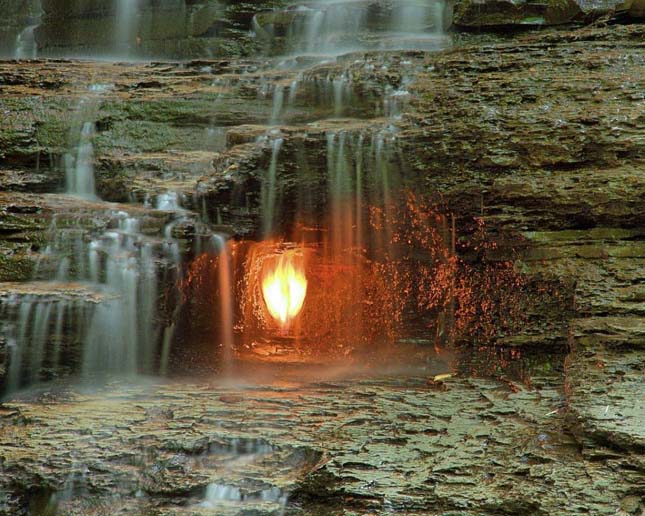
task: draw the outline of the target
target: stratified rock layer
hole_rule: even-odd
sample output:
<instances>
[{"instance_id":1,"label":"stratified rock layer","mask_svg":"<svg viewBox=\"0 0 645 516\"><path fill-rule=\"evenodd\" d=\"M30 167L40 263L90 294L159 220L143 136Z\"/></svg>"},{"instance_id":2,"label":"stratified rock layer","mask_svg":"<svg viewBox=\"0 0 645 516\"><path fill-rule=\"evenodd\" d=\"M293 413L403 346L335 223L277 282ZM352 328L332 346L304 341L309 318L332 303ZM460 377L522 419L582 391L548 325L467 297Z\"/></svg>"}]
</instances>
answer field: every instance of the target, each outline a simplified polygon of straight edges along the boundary
<instances>
[{"instance_id":1,"label":"stratified rock layer","mask_svg":"<svg viewBox=\"0 0 645 516\"><path fill-rule=\"evenodd\" d=\"M5 405L3 419L4 473L16 486L39 486L31 501L46 504L51 492L60 492L60 507L83 514L90 506L116 514L203 514L198 504L203 501L208 483L241 487L243 492L271 485L291 494L287 514L314 515L377 513L418 514L534 514L538 515L613 514L640 489L644 465L617 454L587 459L565 427L561 369L556 360L539 366L552 373L531 372L531 389L507 379L507 384L484 379L466 378L447 380L440 390L428 385L424 377L398 372L395 377L369 375L309 384L292 383L279 387L254 386L245 390L187 383L150 387L107 388L100 395L65 393ZM244 446L237 445L238 458L223 475L217 454L233 454L234 443L265 443L265 454L244 460ZM223 504L217 514L240 514L240 506ZM70 471L74 476L74 486L63 494ZM273 510L256 508L257 514L274 514Z\"/></svg>"},{"instance_id":2,"label":"stratified rock layer","mask_svg":"<svg viewBox=\"0 0 645 516\"><path fill-rule=\"evenodd\" d=\"M438 53L358 54L308 72L325 84L347 73L355 100L342 109L316 102L316 89L309 83L302 98L283 111L275 109L276 83L289 88L299 71L268 72L261 61L120 65L80 62L40 62L38 70L24 64L2 63L0 104L3 110L1 176L5 190L0 217L3 251L2 280L25 281L53 212L69 213L69 199L59 206L47 196L15 193L62 190L62 157L74 144L70 121L90 82L107 85L97 115L94 143L99 192L105 199L149 201L168 190L181 192L187 207L215 214L237 234L253 234L260 221L259 187L271 160L271 147L257 137L278 133L285 139L277 176L285 201L285 225L298 188L317 192L326 166L326 133L372 134L387 125L400 147L399 166L403 185L437 196L437 203L457 214L457 227L465 234L472 217L482 217L496 242L488 251L491 260L512 260L521 272L569 286L576 298L570 314L541 313L543 324L504 339L518 359L528 347L571 346L565 362L555 353L529 372L526 387L506 373L507 357L488 358L491 371L463 370L460 378L427 383L430 370L383 379L374 374L345 381L237 389L188 383L149 388L108 389L98 396L71 391L5 404L0 451L3 457L2 489L9 495L5 512L36 511L50 503L53 492L83 515L90 504L126 514L198 514L209 482L258 492L275 487L292 493L294 514L545 514L638 514L643 511L643 339L644 197L645 193L644 26L634 25L548 33ZM208 452L235 439L265 440L271 452L266 466L228 480L208 464ZM399 119L374 108L381 92L407 92L408 106ZM310 175L299 174L303 149Z\"/></svg>"},{"instance_id":3,"label":"stratified rock layer","mask_svg":"<svg viewBox=\"0 0 645 516\"><path fill-rule=\"evenodd\" d=\"M643 9L640 0L602 0L598 1L576 0L551 0L546 2L526 1L517 2L502 0L461 0L456 2L454 13L454 23L456 27L469 30L478 29L502 31L534 27L551 26L575 23L587 23L603 18L607 20L617 16L629 16L637 18L643 17Z\"/></svg>"}]
</instances>

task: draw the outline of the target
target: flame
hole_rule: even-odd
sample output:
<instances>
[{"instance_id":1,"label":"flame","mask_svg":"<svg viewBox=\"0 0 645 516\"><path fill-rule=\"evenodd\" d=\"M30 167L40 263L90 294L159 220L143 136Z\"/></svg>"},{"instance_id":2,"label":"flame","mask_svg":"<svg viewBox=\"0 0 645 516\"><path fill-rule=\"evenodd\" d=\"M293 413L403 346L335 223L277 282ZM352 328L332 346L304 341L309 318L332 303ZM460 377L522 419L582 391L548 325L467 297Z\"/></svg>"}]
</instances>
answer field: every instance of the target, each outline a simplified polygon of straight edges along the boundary
<instances>
[{"instance_id":1,"label":"flame","mask_svg":"<svg viewBox=\"0 0 645 516\"><path fill-rule=\"evenodd\" d=\"M301 311L307 291L307 281L301 261L296 260L293 253L283 253L278 259L274 267L263 275L262 290L264 300L271 316L283 326L287 326Z\"/></svg>"}]
</instances>

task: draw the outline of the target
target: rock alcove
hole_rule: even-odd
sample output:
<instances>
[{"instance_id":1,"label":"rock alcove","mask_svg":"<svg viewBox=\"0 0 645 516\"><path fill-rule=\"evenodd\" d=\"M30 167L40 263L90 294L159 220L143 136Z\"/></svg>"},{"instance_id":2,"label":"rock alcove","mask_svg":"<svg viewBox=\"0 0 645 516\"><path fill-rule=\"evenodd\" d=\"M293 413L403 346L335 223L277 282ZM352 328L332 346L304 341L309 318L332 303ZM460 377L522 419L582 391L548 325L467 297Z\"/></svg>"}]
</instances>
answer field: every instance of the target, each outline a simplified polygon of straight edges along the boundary
<instances>
[{"instance_id":1,"label":"rock alcove","mask_svg":"<svg viewBox=\"0 0 645 516\"><path fill-rule=\"evenodd\" d=\"M0 130L0 379L0 514L89 514L440 514L641 514L644 494L643 327L643 52L640 2L593 4L353 0L294 3L162 0L0 1L0 101L4 122Z\"/></svg>"}]
</instances>

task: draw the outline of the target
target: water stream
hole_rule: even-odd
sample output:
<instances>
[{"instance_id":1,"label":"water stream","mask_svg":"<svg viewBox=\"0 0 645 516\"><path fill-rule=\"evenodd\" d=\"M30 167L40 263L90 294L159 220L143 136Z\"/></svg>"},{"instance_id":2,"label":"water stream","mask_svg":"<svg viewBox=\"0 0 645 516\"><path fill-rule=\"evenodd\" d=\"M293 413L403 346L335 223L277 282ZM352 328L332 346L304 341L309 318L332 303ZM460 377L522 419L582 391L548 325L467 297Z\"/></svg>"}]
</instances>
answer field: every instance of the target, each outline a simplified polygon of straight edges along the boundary
<instances>
[{"instance_id":1,"label":"water stream","mask_svg":"<svg viewBox=\"0 0 645 516\"><path fill-rule=\"evenodd\" d=\"M39 25L30 25L23 30L18 36L16 41L14 57L17 59L35 59L37 56L37 46L34 33L38 26Z\"/></svg>"},{"instance_id":2,"label":"water stream","mask_svg":"<svg viewBox=\"0 0 645 516\"><path fill-rule=\"evenodd\" d=\"M74 149L63 156L65 170L66 190L68 194L91 200L96 198L96 184L94 166L94 145L93 141L96 134L96 122L99 112L102 95L113 88L113 85L94 84L89 87L88 93L80 101L73 119L70 134L70 141Z\"/></svg>"},{"instance_id":3,"label":"water stream","mask_svg":"<svg viewBox=\"0 0 645 516\"><path fill-rule=\"evenodd\" d=\"M367 2L363 0L322 0L293 6L274 15L264 13L256 17L253 25L257 36L264 41L266 51L270 53L278 51L299 55L335 56L348 52L370 49L437 49L443 44L446 14L446 3L442 0L432 0L425 2L414 0L397 0L393 2ZM278 37L276 26L285 32L285 36Z\"/></svg>"},{"instance_id":4,"label":"water stream","mask_svg":"<svg viewBox=\"0 0 645 516\"><path fill-rule=\"evenodd\" d=\"M15 43L14 58L19 59L35 59L38 55L38 48L35 33L36 30L40 25L43 12L41 0L38 0L33 3L32 12L33 16L30 17L29 24L18 35Z\"/></svg>"},{"instance_id":5,"label":"water stream","mask_svg":"<svg viewBox=\"0 0 645 516\"><path fill-rule=\"evenodd\" d=\"M116 51L116 55L123 57L128 57L136 45L137 18L138 8L140 0L116 0L115 30L114 31L114 46Z\"/></svg>"}]
</instances>

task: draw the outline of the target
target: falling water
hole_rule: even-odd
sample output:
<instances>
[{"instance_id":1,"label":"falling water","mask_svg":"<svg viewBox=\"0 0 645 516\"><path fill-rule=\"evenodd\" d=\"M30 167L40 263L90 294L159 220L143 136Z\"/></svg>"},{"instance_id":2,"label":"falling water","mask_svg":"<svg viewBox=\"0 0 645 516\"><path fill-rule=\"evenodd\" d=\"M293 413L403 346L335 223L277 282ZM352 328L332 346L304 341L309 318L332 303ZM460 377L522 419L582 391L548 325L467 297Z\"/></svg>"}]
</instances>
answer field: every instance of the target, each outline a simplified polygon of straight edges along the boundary
<instances>
[{"instance_id":1,"label":"falling water","mask_svg":"<svg viewBox=\"0 0 645 516\"><path fill-rule=\"evenodd\" d=\"M263 225L263 233L265 237L270 236L273 231L276 217L277 188L277 168L279 155L283 142L283 138L275 138L271 140L271 156L269 168L266 180L262 184L262 203Z\"/></svg>"},{"instance_id":2,"label":"falling water","mask_svg":"<svg viewBox=\"0 0 645 516\"><path fill-rule=\"evenodd\" d=\"M364 132L354 133L343 131L330 131L326 134L327 146L327 170L328 208L329 218L328 223L329 235L327 252L329 258L335 261L346 260L352 250L360 252L369 246L371 253L381 253L391 236L388 213L392 202L392 191L394 184L398 181L393 163L396 156L394 135L391 128L387 127L373 132L369 140L369 145L365 145L366 137L370 136ZM379 231L370 231L368 208L376 208L386 216L383 226Z\"/></svg>"},{"instance_id":3,"label":"falling water","mask_svg":"<svg viewBox=\"0 0 645 516\"><path fill-rule=\"evenodd\" d=\"M118 55L123 56L128 56L136 42L136 16L138 9L139 0L117 0L115 23L116 25L114 33L115 37L115 47Z\"/></svg>"},{"instance_id":4,"label":"falling water","mask_svg":"<svg viewBox=\"0 0 645 516\"><path fill-rule=\"evenodd\" d=\"M69 368L75 363L87 378L106 373L131 374L141 370L153 371L159 335L158 297L160 280L172 285L180 272L180 255L176 243L166 235L161 239L146 235L142 229L143 219L131 216L122 211L111 211L104 214L108 221L108 229L96 236L83 226L58 227L54 219L51 230L52 238L37 265L35 275L36 294L17 294L0 302L11 314L2 318L13 322L6 328L10 352L8 389L13 390L25 384L56 376L62 347L78 355L78 359L64 360Z\"/></svg>"},{"instance_id":5,"label":"falling water","mask_svg":"<svg viewBox=\"0 0 645 516\"><path fill-rule=\"evenodd\" d=\"M340 116L342 113L345 106L351 99L351 82L345 74L343 74L332 80L333 87L334 109L335 116Z\"/></svg>"},{"instance_id":6,"label":"falling water","mask_svg":"<svg viewBox=\"0 0 645 516\"><path fill-rule=\"evenodd\" d=\"M182 210L181 205L180 207L179 192L169 191L158 195L156 202L156 209L166 211L178 211Z\"/></svg>"},{"instance_id":7,"label":"falling water","mask_svg":"<svg viewBox=\"0 0 645 516\"><path fill-rule=\"evenodd\" d=\"M158 195L156 202L156 209L164 211L169 211L174 212L179 217L166 225L164 232L165 242L163 244L166 256L171 257L171 262L175 269L174 274L175 280L181 276L180 268L181 262L181 258L178 244L172 236L173 230L176 225L187 220L188 215L181 206L180 195L178 192L169 191ZM176 335L176 322L181 308L178 303L173 312L169 322L162 332L162 343L159 370L160 374L166 375L168 370L171 348Z\"/></svg>"},{"instance_id":8,"label":"falling water","mask_svg":"<svg viewBox=\"0 0 645 516\"><path fill-rule=\"evenodd\" d=\"M95 134L95 124L92 122L83 122L77 149L75 157L69 154L65 155L65 162L67 193L88 199L92 199L96 197L94 170L94 150L92 141Z\"/></svg>"},{"instance_id":9,"label":"falling water","mask_svg":"<svg viewBox=\"0 0 645 516\"><path fill-rule=\"evenodd\" d=\"M190 216L178 193L170 191L149 197L170 219L163 236L151 237L143 218L110 208L108 228L98 232L82 227L53 228L51 239L37 268L38 279L60 282L78 281L101 293L101 302L62 301L52 302L40 297L21 297L24 306L14 312L14 323L8 328L12 382L18 387L26 369L30 371L32 382L43 375L44 364L59 363L55 350L50 358L47 344L59 342L63 327L74 326L74 339L82 344L81 370L89 377L99 372L133 373L142 369L151 370L157 348L161 344L160 371L166 372L176 328L177 311L162 321L158 304L163 279L180 277L181 254L172 236L174 227ZM374 128L326 131L326 183L323 195L328 208L326 220L315 220L326 231L326 251L331 260L350 260L364 250L382 249L389 240L390 231L371 232L368 209L372 207L387 211L396 181L391 164L393 152L391 128ZM325 1L296 11L289 35L291 51L334 54L348 48L357 48L357 35L372 28L364 2ZM317 98L329 117L351 116L355 99L352 68L338 71L338 64L311 72L268 78L262 92L273 99L269 124L275 125L285 120L284 114L299 100ZM94 144L103 96L113 85L93 85L80 101L70 132L70 150L64 159L68 193L97 201L94 168ZM225 369L231 363L233 349L234 289L231 247L223 236L214 234L209 252L218 257L221 341ZM286 137L275 127L261 140L270 150L270 158L261 189L262 233L265 238L276 236L282 193L277 172ZM393 2L391 19L383 33L433 34L443 29L437 22L443 2L420 3L402 0ZM139 0L117 0L115 44L118 49L129 51L136 40L136 22ZM409 93L404 83L385 91L383 111L392 118L401 113ZM208 146L221 146L223 131L214 124L207 129ZM224 91L229 91L229 84L224 82ZM76 319L82 311L82 324Z\"/></svg>"},{"instance_id":10,"label":"falling water","mask_svg":"<svg viewBox=\"0 0 645 516\"><path fill-rule=\"evenodd\" d=\"M294 54L333 55L372 48L391 49L428 49L440 47L447 42L442 40L445 29L445 0L397 0L375 4L359 1L323 0L315 3L292 8L282 14L285 19L292 19L287 28L286 43L287 52ZM254 24L256 36L266 39L270 49L279 41L273 37L270 21L266 31L256 18Z\"/></svg>"},{"instance_id":11,"label":"falling water","mask_svg":"<svg viewBox=\"0 0 645 516\"><path fill-rule=\"evenodd\" d=\"M389 29L397 32L408 33L439 32L443 29L437 25L436 13L435 9L436 5L441 5L441 2L435 1L403 0L399 0L393 4L393 14L390 20Z\"/></svg>"},{"instance_id":12,"label":"falling water","mask_svg":"<svg viewBox=\"0 0 645 516\"><path fill-rule=\"evenodd\" d=\"M284 114L294 107L300 95L308 100L315 99L315 103L325 108L332 108L334 116L342 116L353 99L352 81L349 73L345 72L323 76L315 74L308 75L300 74L286 86L282 83L272 85L268 83L263 85L260 91L261 97L266 97L272 92L272 112L270 124L274 125L280 122Z\"/></svg>"},{"instance_id":13,"label":"falling water","mask_svg":"<svg viewBox=\"0 0 645 516\"><path fill-rule=\"evenodd\" d=\"M27 27L17 36L14 57L17 59L35 59L37 56L37 46L35 38L35 30L39 25L32 25Z\"/></svg>"},{"instance_id":14,"label":"falling water","mask_svg":"<svg viewBox=\"0 0 645 516\"><path fill-rule=\"evenodd\" d=\"M274 89L273 94L273 102L272 113L270 123L272 126L278 123L282 114L284 102L284 88L282 84L277 84Z\"/></svg>"},{"instance_id":15,"label":"falling water","mask_svg":"<svg viewBox=\"0 0 645 516\"><path fill-rule=\"evenodd\" d=\"M93 283L100 283L99 270L103 272L103 283L116 297L98 306L87 335L83 367L84 373L89 374L99 371L131 374L136 372L138 363L150 364L155 342L155 322L157 291L157 273L153 256L152 242L148 241L140 232L140 221L120 212L117 229L108 231L89 244L92 279ZM104 259L103 268L98 267L100 258Z\"/></svg>"},{"instance_id":16,"label":"falling water","mask_svg":"<svg viewBox=\"0 0 645 516\"><path fill-rule=\"evenodd\" d=\"M39 0L34 3L34 5L32 13L36 15L29 20L29 25L20 32L16 39L14 55L15 59L36 59L38 51L35 35L35 30L40 26L42 13L43 13L42 8L41 1Z\"/></svg>"},{"instance_id":17,"label":"falling water","mask_svg":"<svg viewBox=\"0 0 645 516\"><path fill-rule=\"evenodd\" d=\"M347 40L355 36L365 29L367 22L367 11L356 2L349 2L334 0L329 0L314 7L301 10L293 25L290 29L292 42L290 46L293 53L318 54L335 54L354 49L355 41L348 42Z\"/></svg>"},{"instance_id":18,"label":"falling water","mask_svg":"<svg viewBox=\"0 0 645 516\"><path fill-rule=\"evenodd\" d=\"M331 221L329 226L331 246L331 251L334 256L339 257L343 255L343 251L353 246L352 229L354 225L353 217L354 211L351 206L352 176L350 169L351 165L346 154L346 145L347 135L344 131L339 133L329 132L327 136L327 166L329 197L331 204L329 208Z\"/></svg>"},{"instance_id":19,"label":"falling water","mask_svg":"<svg viewBox=\"0 0 645 516\"><path fill-rule=\"evenodd\" d=\"M61 293L61 288L74 289L74 285L43 284L40 293L14 294L5 299L0 300L3 318L6 322L3 328L8 353L9 365L6 388L10 391L18 388L25 383L34 383L51 378L61 365L63 349L66 343L72 343L83 336L96 306L94 302L79 297L67 296Z\"/></svg>"},{"instance_id":20,"label":"falling water","mask_svg":"<svg viewBox=\"0 0 645 516\"><path fill-rule=\"evenodd\" d=\"M74 152L65 154L64 159L66 182L66 193L87 199L96 199L96 192L94 168L94 146L93 141L96 134L96 121L99 111L101 96L112 88L112 85L93 84L89 89L87 95L80 100L70 132L70 139L76 147Z\"/></svg>"},{"instance_id":21,"label":"falling water","mask_svg":"<svg viewBox=\"0 0 645 516\"><path fill-rule=\"evenodd\" d=\"M230 246L225 236L216 233L212 235L212 252L216 253L218 257L218 275L220 295L220 329L222 353L221 357L222 361L222 372L225 376L230 375L233 356L234 344L234 314L233 291L233 273L232 268Z\"/></svg>"}]
</instances>

